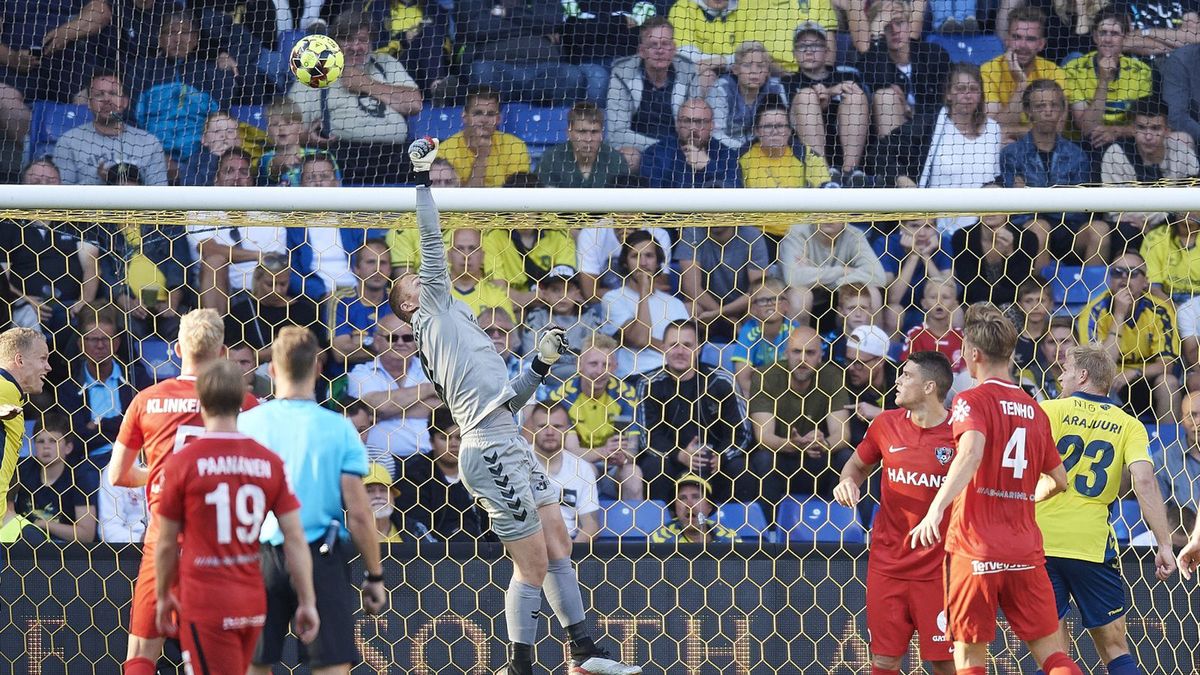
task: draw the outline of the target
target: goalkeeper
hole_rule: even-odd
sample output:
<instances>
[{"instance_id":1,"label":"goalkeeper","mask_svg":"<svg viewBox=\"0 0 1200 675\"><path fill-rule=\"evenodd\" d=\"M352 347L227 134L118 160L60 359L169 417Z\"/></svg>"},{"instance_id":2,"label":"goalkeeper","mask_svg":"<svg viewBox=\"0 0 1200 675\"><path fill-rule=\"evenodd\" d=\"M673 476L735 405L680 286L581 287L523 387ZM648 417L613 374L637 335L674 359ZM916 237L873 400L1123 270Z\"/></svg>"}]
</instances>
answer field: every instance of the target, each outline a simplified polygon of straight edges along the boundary
<instances>
[{"instance_id":1,"label":"goalkeeper","mask_svg":"<svg viewBox=\"0 0 1200 675\"><path fill-rule=\"evenodd\" d=\"M401 275L394 283L389 300L393 313L413 326L421 365L461 430L460 475L469 492L488 510L492 528L514 562L515 570L505 596L505 611L509 642L507 674L532 675L532 648L536 638L542 591L570 638L571 675L635 675L642 670L607 658L590 637L576 573L570 559L572 545L561 515L557 494L521 436L515 417L567 346L561 330L553 327L541 336L532 366L509 383L506 365L466 304L453 298L438 213L429 188L429 170L437 153L437 139L419 139L410 146L409 153L417 180L416 205L421 248L420 272Z\"/></svg>"}]
</instances>

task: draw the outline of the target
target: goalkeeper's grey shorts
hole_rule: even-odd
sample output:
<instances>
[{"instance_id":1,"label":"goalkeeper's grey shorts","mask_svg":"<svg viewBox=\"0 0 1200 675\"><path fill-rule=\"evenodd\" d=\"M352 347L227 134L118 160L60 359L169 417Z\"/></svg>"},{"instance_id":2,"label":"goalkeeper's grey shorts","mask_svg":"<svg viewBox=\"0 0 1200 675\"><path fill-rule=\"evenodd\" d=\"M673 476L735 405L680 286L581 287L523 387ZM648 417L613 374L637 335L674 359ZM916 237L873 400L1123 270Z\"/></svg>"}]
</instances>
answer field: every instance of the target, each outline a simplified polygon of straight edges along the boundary
<instances>
[{"instance_id":1,"label":"goalkeeper's grey shorts","mask_svg":"<svg viewBox=\"0 0 1200 675\"><path fill-rule=\"evenodd\" d=\"M459 455L460 477L471 495L480 502L489 515L491 529L501 541L514 541L534 534L542 529L537 508L558 503L559 498L528 443L523 439L515 423L490 426L486 419L481 427L463 434Z\"/></svg>"}]
</instances>

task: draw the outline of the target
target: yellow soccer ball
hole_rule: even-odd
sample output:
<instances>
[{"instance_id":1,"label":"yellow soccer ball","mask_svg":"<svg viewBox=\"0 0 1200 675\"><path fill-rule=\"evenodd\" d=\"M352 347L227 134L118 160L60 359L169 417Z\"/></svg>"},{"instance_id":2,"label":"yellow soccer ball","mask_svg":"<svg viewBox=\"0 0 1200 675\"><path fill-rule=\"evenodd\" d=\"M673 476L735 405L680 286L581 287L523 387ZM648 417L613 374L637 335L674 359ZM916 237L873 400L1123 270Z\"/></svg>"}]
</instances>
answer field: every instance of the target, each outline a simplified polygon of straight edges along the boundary
<instances>
[{"instance_id":1,"label":"yellow soccer ball","mask_svg":"<svg viewBox=\"0 0 1200 675\"><path fill-rule=\"evenodd\" d=\"M324 88L336 81L344 70L344 54L335 40L329 36L316 34L305 36L296 43L290 54L290 66L293 73L300 82L315 88Z\"/></svg>"}]
</instances>

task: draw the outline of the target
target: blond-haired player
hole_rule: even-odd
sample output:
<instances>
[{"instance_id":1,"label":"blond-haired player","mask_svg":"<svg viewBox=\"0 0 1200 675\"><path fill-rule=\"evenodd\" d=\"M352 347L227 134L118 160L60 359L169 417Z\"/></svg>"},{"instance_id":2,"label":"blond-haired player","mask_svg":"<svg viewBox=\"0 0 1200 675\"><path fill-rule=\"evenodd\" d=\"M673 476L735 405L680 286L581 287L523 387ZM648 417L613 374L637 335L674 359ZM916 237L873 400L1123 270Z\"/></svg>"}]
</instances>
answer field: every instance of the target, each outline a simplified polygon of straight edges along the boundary
<instances>
[{"instance_id":1,"label":"blond-haired player","mask_svg":"<svg viewBox=\"0 0 1200 675\"><path fill-rule=\"evenodd\" d=\"M127 675L154 675L165 636L159 631L156 621L155 547L159 536L156 510L165 460L192 438L205 432L196 387L196 376L203 368L223 355L224 325L220 315L213 309L200 309L188 313L180 320L179 335L175 350L181 361L180 377L165 380L142 391L134 398L124 417L108 468L109 479L115 487L146 487L150 518L144 541L142 561L134 588L129 627L130 636L123 671ZM256 399L246 392L242 410L256 406Z\"/></svg>"}]
</instances>

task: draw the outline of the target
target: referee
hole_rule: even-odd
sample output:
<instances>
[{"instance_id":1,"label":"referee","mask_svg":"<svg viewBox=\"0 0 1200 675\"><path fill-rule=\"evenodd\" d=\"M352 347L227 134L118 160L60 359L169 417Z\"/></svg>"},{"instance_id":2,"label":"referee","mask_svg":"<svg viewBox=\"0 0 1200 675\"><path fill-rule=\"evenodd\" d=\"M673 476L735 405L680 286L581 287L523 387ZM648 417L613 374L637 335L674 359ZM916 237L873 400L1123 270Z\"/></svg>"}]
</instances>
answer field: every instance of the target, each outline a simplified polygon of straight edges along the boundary
<instances>
[{"instance_id":1,"label":"referee","mask_svg":"<svg viewBox=\"0 0 1200 675\"><path fill-rule=\"evenodd\" d=\"M276 399L239 415L238 429L281 456L294 493L301 498L300 519L312 552L312 568L317 610L322 622L316 637L309 645L300 644L301 657L315 675L346 673L359 658L354 639L353 613L359 604L352 584L350 561L355 555L347 540L351 538L366 567L361 602L368 613L377 614L383 609L385 598L378 535L362 478L368 473L367 453L354 426L348 419L318 405L314 395L317 373L318 342L308 328L284 327L272 343L273 356L269 368L275 384ZM267 591L267 610L265 622L248 674L267 675L279 660L297 602L283 554L283 536L273 514L264 521L261 531L263 576ZM349 531L339 523L347 519Z\"/></svg>"},{"instance_id":2,"label":"referee","mask_svg":"<svg viewBox=\"0 0 1200 675\"><path fill-rule=\"evenodd\" d=\"M43 391L44 378L50 371L48 346L42 334L30 328L12 328L0 334L0 417L4 429L3 451L0 461L0 492L3 496L6 510L1 522L7 522L14 509L9 490L25 431L24 407L26 395L39 394Z\"/></svg>"}]
</instances>

